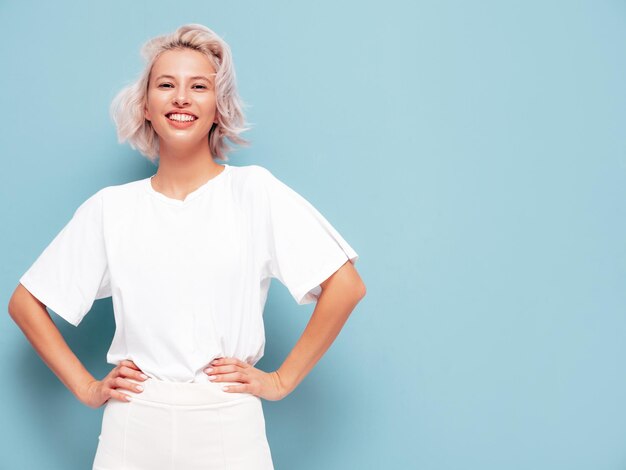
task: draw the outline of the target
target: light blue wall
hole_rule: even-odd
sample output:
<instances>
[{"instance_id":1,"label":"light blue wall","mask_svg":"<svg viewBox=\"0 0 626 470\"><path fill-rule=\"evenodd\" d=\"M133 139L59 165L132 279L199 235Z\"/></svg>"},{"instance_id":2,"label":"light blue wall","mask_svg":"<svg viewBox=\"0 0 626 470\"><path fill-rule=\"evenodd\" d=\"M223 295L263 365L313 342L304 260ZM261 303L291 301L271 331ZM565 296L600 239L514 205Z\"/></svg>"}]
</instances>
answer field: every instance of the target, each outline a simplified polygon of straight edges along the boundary
<instances>
[{"instance_id":1,"label":"light blue wall","mask_svg":"<svg viewBox=\"0 0 626 470\"><path fill-rule=\"evenodd\" d=\"M202 23L216 30L232 46L241 94L247 103L253 147L232 153L230 164L263 164L315 204L361 255L357 265L369 291L328 353L294 393L281 402L264 402L268 435L277 469L318 470L360 469L489 470L622 469L626 464L626 267L626 157L624 135L626 124L626 5L618 0L377 2L216 2L214 1L0 2L1 118L2 300L6 304L19 278L86 197L102 187L145 177L154 172L154 166L128 147L117 144L107 108L114 94L142 69L138 48L145 40L189 22ZM0 468L79 470L89 469L97 443L102 410L90 410L74 399L33 350L7 314L0 321L2 359ZM297 307L283 286L274 281L266 309L267 354L257 366L267 371L278 367L303 330L313 306ZM52 315L70 345L96 378L110 370L104 359L114 330L109 299L100 301L77 329Z\"/></svg>"}]
</instances>

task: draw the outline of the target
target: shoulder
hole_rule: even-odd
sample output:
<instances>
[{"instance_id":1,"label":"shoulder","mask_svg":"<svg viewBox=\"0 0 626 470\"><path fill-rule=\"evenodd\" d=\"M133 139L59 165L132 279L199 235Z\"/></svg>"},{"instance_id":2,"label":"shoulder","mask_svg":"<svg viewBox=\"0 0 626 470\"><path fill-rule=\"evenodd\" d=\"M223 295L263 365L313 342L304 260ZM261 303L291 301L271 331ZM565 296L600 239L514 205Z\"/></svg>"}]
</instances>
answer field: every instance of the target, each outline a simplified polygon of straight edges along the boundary
<instances>
[{"instance_id":1,"label":"shoulder","mask_svg":"<svg viewBox=\"0 0 626 470\"><path fill-rule=\"evenodd\" d=\"M150 178L143 178L138 180L134 180L129 182L112 185L107 186L100 189L96 194L100 193L103 198L119 196L125 196L134 194L141 191L143 186L145 186L149 179Z\"/></svg>"},{"instance_id":2,"label":"shoulder","mask_svg":"<svg viewBox=\"0 0 626 470\"><path fill-rule=\"evenodd\" d=\"M77 206L73 215L83 218L100 218L103 213L112 213L117 214L124 211L129 208L133 207L133 202L139 200L139 196L142 192L146 179L142 179L120 184L106 186L92 193Z\"/></svg>"},{"instance_id":3,"label":"shoulder","mask_svg":"<svg viewBox=\"0 0 626 470\"><path fill-rule=\"evenodd\" d=\"M98 200L104 207L113 207L119 205L126 205L130 203L145 192L146 184L149 184L149 178L142 178L144 179L134 180L129 182L106 186L95 192L89 199Z\"/></svg>"},{"instance_id":4,"label":"shoulder","mask_svg":"<svg viewBox=\"0 0 626 470\"><path fill-rule=\"evenodd\" d=\"M263 182L273 177L273 176L270 170L258 164L251 164L249 165L245 165L239 166L229 165L233 178L239 181L252 183L257 182Z\"/></svg>"},{"instance_id":5,"label":"shoulder","mask_svg":"<svg viewBox=\"0 0 626 470\"><path fill-rule=\"evenodd\" d=\"M239 188L242 193L253 194L266 191L274 186L278 180L268 168L257 164L249 164L251 165L236 166L230 165L231 173L233 184Z\"/></svg>"}]
</instances>

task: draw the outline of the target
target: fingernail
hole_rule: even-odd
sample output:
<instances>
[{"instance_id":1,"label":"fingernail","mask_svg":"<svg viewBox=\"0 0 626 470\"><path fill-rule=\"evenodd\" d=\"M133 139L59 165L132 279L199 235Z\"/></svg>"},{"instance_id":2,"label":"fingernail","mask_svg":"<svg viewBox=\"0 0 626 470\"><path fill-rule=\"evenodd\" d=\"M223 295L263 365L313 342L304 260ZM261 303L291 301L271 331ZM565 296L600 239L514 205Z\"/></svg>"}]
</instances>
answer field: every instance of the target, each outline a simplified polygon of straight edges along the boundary
<instances>
[{"instance_id":1,"label":"fingernail","mask_svg":"<svg viewBox=\"0 0 626 470\"><path fill-rule=\"evenodd\" d=\"M139 385L138 384L135 388L138 390L142 391L143 389L143 387Z\"/></svg>"},{"instance_id":2,"label":"fingernail","mask_svg":"<svg viewBox=\"0 0 626 470\"><path fill-rule=\"evenodd\" d=\"M146 379L148 378L148 376L142 373L141 375L140 373L140 376L141 378Z\"/></svg>"},{"instance_id":3,"label":"fingernail","mask_svg":"<svg viewBox=\"0 0 626 470\"><path fill-rule=\"evenodd\" d=\"M208 378L209 380L213 380L217 377L215 376L209 376Z\"/></svg>"},{"instance_id":4,"label":"fingernail","mask_svg":"<svg viewBox=\"0 0 626 470\"><path fill-rule=\"evenodd\" d=\"M209 372L213 371L213 368L209 368L205 369L206 374L207 373L211 373Z\"/></svg>"}]
</instances>

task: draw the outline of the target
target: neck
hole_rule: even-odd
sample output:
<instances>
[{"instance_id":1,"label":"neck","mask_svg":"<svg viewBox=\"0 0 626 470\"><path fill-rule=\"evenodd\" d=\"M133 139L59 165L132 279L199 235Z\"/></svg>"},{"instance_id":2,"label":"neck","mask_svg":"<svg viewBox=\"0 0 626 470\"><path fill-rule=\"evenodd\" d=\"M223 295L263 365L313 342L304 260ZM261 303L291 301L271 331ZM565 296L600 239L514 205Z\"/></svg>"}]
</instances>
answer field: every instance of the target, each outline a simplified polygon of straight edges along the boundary
<instances>
[{"instance_id":1,"label":"neck","mask_svg":"<svg viewBox=\"0 0 626 470\"><path fill-rule=\"evenodd\" d=\"M159 155L159 166L153 180L162 190L172 193L186 192L200 185L220 172L223 165L216 163L210 151L207 140L203 145L194 147L176 147L160 144Z\"/></svg>"}]
</instances>

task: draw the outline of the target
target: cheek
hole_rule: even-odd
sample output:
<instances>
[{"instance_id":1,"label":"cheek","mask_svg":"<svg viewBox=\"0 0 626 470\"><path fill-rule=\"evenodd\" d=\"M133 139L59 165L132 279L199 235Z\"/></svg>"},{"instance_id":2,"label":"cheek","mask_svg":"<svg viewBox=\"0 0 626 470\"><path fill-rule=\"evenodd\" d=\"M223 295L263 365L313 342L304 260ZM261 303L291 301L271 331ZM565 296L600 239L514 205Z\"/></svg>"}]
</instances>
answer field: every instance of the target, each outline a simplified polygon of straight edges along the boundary
<instances>
[{"instance_id":1,"label":"cheek","mask_svg":"<svg viewBox=\"0 0 626 470\"><path fill-rule=\"evenodd\" d=\"M162 112L163 108L166 104L166 101L162 95L156 94L148 94L147 99L146 105L144 109L146 110L144 114L146 114L152 119L156 118Z\"/></svg>"},{"instance_id":2,"label":"cheek","mask_svg":"<svg viewBox=\"0 0 626 470\"><path fill-rule=\"evenodd\" d=\"M206 96L202 101L202 108L206 110L213 111L217 112L216 103L216 97L213 95L209 96Z\"/></svg>"},{"instance_id":3,"label":"cheek","mask_svg":"<svg viewBox=\"0 0 626 470\"><path fill-rule=\"evenodd\" d=\"M144 109L144 115L151 118L153 113L154 105L154 98L150 92L149 91L145 98Z\"/></svg>"}]
</instances>

